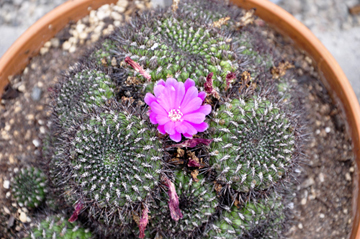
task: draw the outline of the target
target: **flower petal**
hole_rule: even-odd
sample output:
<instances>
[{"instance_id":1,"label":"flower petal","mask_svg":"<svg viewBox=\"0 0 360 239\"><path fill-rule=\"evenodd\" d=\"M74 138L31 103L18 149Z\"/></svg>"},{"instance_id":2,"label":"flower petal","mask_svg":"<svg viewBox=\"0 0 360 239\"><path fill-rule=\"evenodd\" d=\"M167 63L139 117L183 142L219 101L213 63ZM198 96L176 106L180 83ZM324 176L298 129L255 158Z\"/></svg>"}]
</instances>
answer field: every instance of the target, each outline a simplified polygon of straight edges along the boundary
<instances>
[{"instance_id":1,"label":"flower petal","mask_svg":"<svg viewBox=\"0 0 360 239\"><path fill-rule=\"evenodd\" d=\"M184 125L187 129L185 133L184 131L184 134L188 134L192 136L193 135L197 134L197 131L196 130L191 123L184 121L183 120L182 125Z\"/></svg>"},{"instance_id":2,"label":"flower petal","mask_svg":"<svg viewBox=\"0 0 360 239\"><path fill-rule=\"evenodd\" d=\"M166 133L164 126L165 125L158 125L158 127L157 128L160 133L165 135Z\"/></svg>"},{"instance_id":3,"label":"flower petal","mask_svg":"<svg viewBox=\"0 0 360 239\"><path fill-rule=\"evenodd\" d=\"M171 121L169 122L164 125L166 127L164 128L166 132L167 133L170 135L175 134L175 131L174 122Z\"/></svg>"},{"instance_id":4,"label":"flower petal","mask_svg":"<svg viewBox=\"0 0 360 239\"><path fill-rule=\"evenodd\" d=\"M139 238L144 238L145 236L145 230L148 223L149 219L148 215L149 211L147 207L145 207L142 212L142 215L139 221Z\"/></svg>"},{"instance_id":5,"label":"flower petal","mask_svg":"<svg viewBox=\"0 0 360 239\"><path fill-rule=\"evenodd\" d=\"M186 133L182 135L185 136L183 137L190 138L190 139L194 136L187 133Z\"/></svg>"},{"instance_id":6,"label":"flower petal","mask_svg":"<svg viewBox=\"0 0 360 239\"><path fill-rule=\"evenodd\" d=\"M202 123L205 119L205 115L202 113L190 113L192 114L187 114L183 116L183 120L193 123L198 124Z\"/></svg>"},{"instance_id":7,"label":"flower petal","mask_svg":"<svg viewBox=\"0 0 360 239\"><path fill-rule=\"evenodd\" d=\"M151 105L151 111L156 114L160 114L165 116L169 115L168 114L164 108L158 103L157 102L153 102Z\"/></svg>"},{"instance_id":8,"label":"flower petal","mask_svg":"<svg viewBox=\"0 0 360 239\"><path fill-rule=\"evenodd\" d=\"M186 92L183 100L180 106L182 108L186 106L190 101L198 96L198 91L196 87L194 86L193 86L189 88Z\"/></svg>"},{"instance_id":9,"label":"flower petal","mask_svg":"<svg viewBox=\"0 0 360 239\"><path fill-rule=\"evenodd\" d=\"M149 119L150 117L150 122L153 124L158 124L158 123L156 119L157 115L154 113L150 113Z\"/></svg>"},{"instance_id":10,"label":"flower petal","mask_svg":"<svg viewBox=\"0 0 360 239\"><path fill-rule=\"evenodd\" d=\"M202 102L201 98L197 97L195 98L193 98L188 104L181 108L181 112L185 115L185 114L193 112L199 110L200 106L201 106ZM211 106L210 107L211 109Z\"/></svg>"},{"instance_id":11,"label":"flower petal","mask_svg":"<svg viewBox=\"0 0 360 239\"><path fill-rule=\"evenodd\" d=\"M185 91L187 91L190 87L195 86L195 82L191 79L189 78L185 81L184 85L185 87Z\"/></svg>"},{"instance_id":12,"label":"flower petal","mask_svg":"<svg viewBox=\"0 0 360 239\"><path fill-rule=\"evenodd\" d=\"M172 78L168 78L166 81L166 86L172 86L176 87L178 83L178 81L176 79Z\"/></svg>"},{"instance_id":13,"label":"flower petal","mask_svg":"<svg viewBox=\"0 0 360 239\"><path fill-rule=\"evenodd\" d=\"M180 142L181 140L181 133L175 131L175 134L171 134L170 136L171 140L175 141L176 142Z\"/></svg>"},{"instance_id":14,"label":"flower petal","mask_svg":"<svg viewBox=\"0 0 360 239\"><path fill-rule=\"evenodd\" d=\"M183 82L179 82L178 84L177 91L175 96L174 107L175 109L179 108L182 101L184 97L185 93L185 89L184 84Z\"/></svg>"},{"instance_id":15,"label":"flower petal","mask_svg":"<svg viewBox=\"0 0 360 239\"><path fill-rule=\"evenodd\" d=\"M210 105L206 104L206 105L199 106L201 107L197 110L195 111L198 113L202 113L206 115L208 115L211 111L212 110Z\"/></svg>"},{"instance_id":16,"label":"flower petal","mask_svg":"<svg viewBox=\"0 0 360 239\"><path fill-rule=\"evenodd\" d=\"M193 127L199 132L203 132L208 128L208 124L205 122L204 122L200 124L192 124Z\"/></svg>"},{"instance_id":17,"label":"flower petal","mask_svg":"<svg viewBox=\"0 0 360 239\"><path fill-rule=\"evenodd\" d=\"M153 101L156 101L156 97L152 94L151 93L147 93L145 96L144 100L146 104L150 106Z\"/></svg>"},{"instance_id":18,"label":"flower petal","mask_svg":"<svg viewBox=\"0 0 360 239\"><path fill-rule=\"evenodd\" d=\"M169 118L168 116L161 115L157 115L156 117L156 121L159 123L157 124L164 125L171 120Z\"/></svg>"},{"instance_id":19,"label":"flower petal","mask_svg":"<svg viewBox=\"0 0 360 239\"><path fill-rule=\"evenodd\" d=\"M204 91L200 92L199 91L198 97L200 98L204 101L206 97L206 92L202 92Z\"/></svg>"},{"instance_id":20,"label":"flower petal","mask_svg":"<svg viewBox=\"0 0 360 239\"><path fill-rule=\"evenodd\" d=\"M164 89L165 89L165 86L161 84L157 84L154 88L154 93L156 97L158 97L162 94Z\"/></svg>"}]
</instances>

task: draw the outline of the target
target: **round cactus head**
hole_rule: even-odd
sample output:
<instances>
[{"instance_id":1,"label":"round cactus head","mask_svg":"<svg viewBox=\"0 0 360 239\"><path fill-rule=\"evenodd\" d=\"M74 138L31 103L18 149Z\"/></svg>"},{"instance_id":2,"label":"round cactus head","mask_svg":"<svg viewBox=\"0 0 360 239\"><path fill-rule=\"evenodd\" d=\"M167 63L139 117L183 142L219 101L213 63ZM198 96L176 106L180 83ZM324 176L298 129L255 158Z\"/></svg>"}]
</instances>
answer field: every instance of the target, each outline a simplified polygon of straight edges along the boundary
<instances>
[{"instance_id":1,"label":"round cactus head","mask_svg":"<svg viewBox=\"0 0 360 239\"><path fill-rule=\"evenodd\" d=\"M262 235L255 238L278 238L278 229L284 219L283 207L282 206L281 197L277 196L270 196L272 197L255 200L255 198L245 203L238 208L234 206L231 208L226 208L221 215L219 220L215 221L209 225L205 234L205 238L217 239L220 238L224 239L237 238L242 236L251 234L254 229L262 225ZM276 217L276 220L272 220L270 224L267 223L269 217L273 218Z\"/></svg>"},{"instance_id":2,"label":"round cactus head","mask_svg":"<svg viewBox=\"0 0 360 239\"><path fill-rule=\"evenodd\" d=\"M71 193L68 199L71 203L80 202L84 208L88 208L91 217L99 218L109 224L104 218L117 218L121 220L132 213L126 209L133 207L131 203L144 202L157 185L162 167L161 161L162 153L160 142L155 136L155 132L145 121L136 116L129 113L125 110L120 112L111 110L87 115L87 120L80 124L75 126L76 130L71 141L66 143L64 150L55 155L53 160L57 169L54 173L55 181L61 182L64 177L68 179L63 189ZM111 217L107 216L116 211L122 212ZM64 165L68 165L69 171L63 171Z\"/></svg>"},{"instance_id":3,"label":"round cactus head","mask_svg":"<svg viewBox=\"0 0 360 239\"><path fill-rule=\"evenodd\" d=\"M76 73L71 72L65 79L65 80L61 85L56 100L54 109L56 114L60 121L59 123L65 126L72 121L81 118L81 115L85 114L86 110L85 109L89 107L98 107L103 105L108 100L114 97L114 90L115 86L112 82L109 76L102 72L86 67L80 71Z\"/></svg>"},{"instance_id":4,"label":"round cactus head","mask_svg":"<svg viewBox=\"0 0 360 239\"><path fill-rule=\"evenodd\" d=\"M218 171L218 180L230 185L234 189L241 192L246 192L253 189L262 190L274 185L278 180L282 178L287 171L291 161L293 151L294 141L291 125L287 117L276 104L272 103L268 100L254 97L247 100L239 99L235 99L221 106L215 114L212 124L214 141L211 146L211 165Z\"/></svg>"},{"instance_id":5,"label":"round cactus head","mask_svg":"<svg viewBox=\"0 0 360 239\"><path fill-rule=\"evenodd\" d=\"M205 224L209 222L211 218L218 208L218 201L216 197L216 193L208 182L201 176L199 176L196 182L189 175L183 171L176 171L174 175L175 179L175 186L179 200L179 207L183 217L176 221L171 218L169 209L166 204L166 199L160 201L157 208L153 209L155 211L155 215L151 219L149 229L157 232L170 238L186 238L198 236L201 231L201 227Z\"/></svg>"},{"instance_id":6,"label":"round cactus head","mask_svg":"<svg viewBox=\"0 0 360 239\"><path fill-rule=\"evenodd\" d=\"M83 239L92 238L91 232L80 227L77 223L73 224L68 222L63 216L57 215L47 217L31 230L30 235L27 239L57 238L78 239Z\"/></svg>"},{"instance_id":7,"label":"round cactus head","mask_svg":"<svg viewBox=\"0 0 360 239\"><path fill-rule=\"evenodd\" d=\"M12 191L15 199L20 206L25 206L29 208L34 208L38 206L44 200L46 192L46 188L47 178L45 174L39 169L32 167L22 168L20 171L13 179Z\"/></svg>"}]
</instances>

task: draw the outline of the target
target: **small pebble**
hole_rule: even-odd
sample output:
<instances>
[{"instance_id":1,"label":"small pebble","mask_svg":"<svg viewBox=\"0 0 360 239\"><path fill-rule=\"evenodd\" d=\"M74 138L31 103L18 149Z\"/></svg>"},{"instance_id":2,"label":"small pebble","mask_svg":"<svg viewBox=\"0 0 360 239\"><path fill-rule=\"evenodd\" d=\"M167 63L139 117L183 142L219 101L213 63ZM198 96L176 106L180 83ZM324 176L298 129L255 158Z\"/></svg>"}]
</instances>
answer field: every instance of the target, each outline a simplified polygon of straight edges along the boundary
<instances>
[{"instance_id":1,"label":"small pebble","mask_svg":"<svg viewBox=\"0 0 360 239\"><path fill-rule=\"evenodd\" d=\"M46 132L46 128L43 126L42 125L39 129L39 130L41 134L45 134Z\"/></svg>"},{"instance_id":2,"label":"small pebble","mask_svg":"<svg viewBox=\"0 0 360 239\"><path fill-rule=\"evenodd\" d=\"M347 181L351 181L351 177L349 173L347 173L346 172L345 177Z\"/></svg>"},{"instance_id":3,"label":"small pebble","mask_svg":"<svg viewBox=\"0 0 360 239\"><path fill-rule=\"evenodd\" d=\"M27 216L25 212L21 212L19 217L20 221L24 223L27 222Z\"/></svg>"},{"instance_id":4,"label":"small pebble","mask_svg":"<svg viewBox=\"0 0 360 239\"><path fill-rule=\"evenodd\" d=\"M67 41L65 41L62 46L63 50L69 50L71 46L71 43Z\"/></svg>"},{"instance_id":5,"label":"small pebble","mask_svg":"<svg viewBox=\"0 0 360 239\"><path fill-rule=\"evenodd\" d=\"M44 45L45 48L50 48L51 46L52 45L50 41L47 41Z\"/></svg>"},{"instance_id":6,"label":"small pebble","mask_svg":"<svg viewBox=\"0 0 360 239\"><path fill-rule=\"evenodd\" d=\"M55 48L58 48L60 45L60 40L57 38L53 38L49 41L51 42L51 46Z\"/></svg>"},{"instance_id":7,"label":"small pebble","mask_svg":"<svg viewBox=\"0 0 360 239\"><path fill-rule=\"evenodd\" d=\"M10 131L11 127L11 125L10 124L6 124L4 129L6 130L4 131Z\"/></svg>"},{"instance_id":8,"label":"small pebble","mask_svg":"<svg viewBox=\"0 0 360 239\"><path fill-rule=\"evenodd\" d=\"M315 131L315 134L319 135L321 131L318 129Z\"/></svg>"},{"instance_id":9,"label":"small pebble","mask_svg":"<svg viewBox=\"0 0 360 239\"><path fill-rule=\"evenodd\" d=\"M18 88L19 91L21 92L25 92L26 88L24 84L21 84Z\"/></svg>"},{"instance_id":10,"label":"small pebble","mask_svg":"<svg viewBox=\"0 0 360 239\"><path fill-rule=\"evenodd\" d=\"M344 209L343 212L345 214L349 213L348 212L348 209Z\"/></svg>"},{"instance_id":11,"label":"small pebble","mask_svg":"<svg viewBox=\"0 0 360 239\"><path fill-rule=\"evenodd\" d=\"M324 182L324 174L322 172L318 174L320 175L318 176L319 178L319 180L321 183Z\"/></svg>"},{"instance_id":12,"label":"small pebble","mask_svg":"<svg viewBox=\"0 0 360 239\"><path fill-rule=\"evenodd\" d=\"M8 191L5 196L7 197L5 198L10 198L11 194L11 193L12 192Z\"/></svg>"},{"instance_id":13,"label":"small pebble","mask_svg":"<svg viewBox=\"0 0 360 239\"><path fill-rule=\"evenodd\" d=\"M301 201L301 205L305 205L307 203L307 199L305 198L304 197Z\"/></svg>"},{"instance_id":14,"label":"small pebble","mask_svg":"<svg viewBox=\"0 0 360 239\"><path fill-rule=\"evenodd\" d=\"M319 215L320 218L325 218L325 215L321 213Z\"/></svg>"},{"instance_id":15,"label":"small pebble","mask_svg":"<svg viewBox=\"0 0 360 239\"><path fill-rule=\"evenodd\" d=\"M35 147L39 147L40 145L40 141L38 139L34 139L32 142Z\"/></svg>"},{"instance_id":16,"label":"small pebble","mask_svg":"<svg viewBox=\"0 0 360 239\"><path fill-rule=\"evenodd\" d=\"M301 185L302 188L306 188L314 184L315 182L313 178L308 178L308 179L304 181Z\"/></svg>"},{"instance_id":17,"label":"small pebble","mask_svg":"<svg viewBox=\"0 0 360 239\"><path fill-rule=\"evenodd\" d=\"M352 172L354 172L355 171L353 166L351 167L350 167L349 171Z\"/></svg>"},{"instance_id":18,"label":"small pebble","mask_svg":"<svg viewBox=\"0 0 360 239\"><path fill-rule=\"evenodd\" d=\"M49 50L50 49L46 47L42 47L41 49L40 47L40 54L42 55L46 54Z\"/></svg>"},{"instance_id":19,"label":"small pebble","mask_svg":"<svg viewBox=\"0 0 360 239\"><path fill-rule=\"evenodd\" d=\"M303 229L303 227L302 223L299 223L298 226L299 229Z\"/></svg>"},{"instance_id":20,"label":"small pebble","mask_svg":"<svg viewBox=\"0 0 360 239\"><path fill-rule=\"evenodd\" d=\"M4 180L3 185L3 186L5 189L9 189L10 185L10 181L8 180Z\"/></svg>"},{"instance_id":21,"label":"small pebble","mask_svg":"<svg viewBox=\"0 0 360 239\"><path fill-rule=\"evenodd\" d=\"M325 130L326 133L329 133L331 131L330 127L326 127Z\"/></svg>"},{"instance_id":22,"label":"small pebble","mask_svg":"<svg viewBox=\"0 0 360 239\"><path fill-rule=\"evenodd\" d=\"M74 45L70 47L69 51L70 53L74 53L76 50L76 46Z\"/></svg>"},{"instance_id":23,"label":"small pebble","mask_svg":"<svg viewBox=\"0 0 360 239\"><path fill-rule=\"evenodd\" d=\"M35 86L34 86L32 90L31 97L34 101L38 101L40 100L42 91L39 87Z\"/></svg>"},{"instance_id":24,"label":"small pebble","mask_svg":"<svg viewBox=\"0 0 360 239\"><path fill-rule=\"evenodd\" d=\"M4 211L6 214L10 214L10 210L5 206L3 206Z\"/></svg>"}]
</instances>

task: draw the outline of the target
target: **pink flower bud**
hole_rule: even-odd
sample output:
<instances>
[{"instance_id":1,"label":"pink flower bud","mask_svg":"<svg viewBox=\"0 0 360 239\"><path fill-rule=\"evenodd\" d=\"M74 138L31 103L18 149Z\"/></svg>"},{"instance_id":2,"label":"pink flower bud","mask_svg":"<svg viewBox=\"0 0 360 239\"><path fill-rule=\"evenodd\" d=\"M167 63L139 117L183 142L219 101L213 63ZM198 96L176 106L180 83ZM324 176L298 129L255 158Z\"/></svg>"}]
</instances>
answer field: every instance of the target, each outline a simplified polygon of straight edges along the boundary
<instances>
[{"instance_id":1,"label":"pink flower bud","mask_svg":"<svg viewBox=\"0 0 360 239\"><path fill-rule=\"evenodd\" d=\"M144 209L143 209L141 217L139 223L139 229L140 233L139 234L139 238L144 238L145 236L145 232L144 234L147 225L148 223L148 213L149 211L147 206L146 205Z\"/></svg>"},{"instance_id":2,"label":"pink flower bud","mask_svg":"<svg viewBox=\"0 0 360 239\"><path fill-rule=\"evenodd\" d=\"M170 211L171 217L173 220L177 221L182 218L183 218L183 216L179 208L179 199L174 185L170 180L170 179L165 176L163 179L165 182L165 184L168 188L168 195L170 199L168 203Z\"/></svg>"},{"instance_id":3,"label":"pink flower bud","mask_svg":"<svg viewBox=\"0 0 360 239\"><path fill-rule=\"evenodd\" d=\"M68 221L72 223L73 222L77 220L81 210L83 208L83 204L79 201L75 206L75 210L71 216Z\"/></svg>"},{"instance_id":4,"label":"pink flower bud","mask_svg":"<svg viewBox=\"0 0 360 239\"><path fill-rule=\"evenodd\" d=\"M130 65L138 72L142 75L150 82L151 80L151 75L142 68L139 64L134 61L129 57L126 57L125 60L126 63Z\"/></svg>"}]
</instances>

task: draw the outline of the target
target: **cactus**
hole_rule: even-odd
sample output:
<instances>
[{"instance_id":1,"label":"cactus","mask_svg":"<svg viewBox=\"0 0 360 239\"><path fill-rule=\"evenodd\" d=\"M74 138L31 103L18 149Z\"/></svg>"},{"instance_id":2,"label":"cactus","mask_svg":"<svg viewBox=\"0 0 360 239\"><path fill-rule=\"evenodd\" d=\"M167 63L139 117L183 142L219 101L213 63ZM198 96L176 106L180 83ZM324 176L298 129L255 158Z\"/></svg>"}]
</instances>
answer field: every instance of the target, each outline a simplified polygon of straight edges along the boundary
<instances>
[{"instance_id":1,"label":"cactus","mask_svg":"<svg viewBox=\"0 0 360 239\"><path fill-rule=\"evenodd\" d=\"M216 11L205 1L194 2L190 1L181 1L179 10L174 14L169 11L165 11L145 13L141 16L132 20L132 24L122 28L103 43L93 56L98 63L105 57L108 61L114 57L121 63L128 56L143 67L151 75L151 82L132 68L123 63L121 71L125 70L127 76L137 76L144 85L150 84L148 91L152 89L153 83L161 79L165 79L171 76L183 82L189 78L193 79L199 87L203 85L206 77L211 71L214 75L214 86L222 92L226 87L226 77L228 73L241 70L251 62L254 64L246 69L252 71L261 65L264 60L269 68L272 61L268 60L269 54L262 55L253 50L251 34L245 33L239 34L234 32L234 27L239 14L228 7L218 4ZM219 26L213 23L230 14L229 20ZM258 76L257 72L253 71L253 77Z\"/></svg>"},{"instance_id":2,"label":"cactus","mask_svg":"<svg viewBox=\"0 0 360 239\"><path fill-rule=\"evenodd\" d=\"M231 208L226 208L220 217L220 219L215 221L209 225L206 233L204 234L206 238L219 239L241 238L250 235L252 230L270 221L269 218L276 218L276 220L271 220L271 225L266 225L265 229L255 238L278 238L280 226L284 219L281 197L274 195L268 198L264 198L257 200L254 199L245 203L238 208L234 206Z\"/></svg>"},{"instance_id":3,"label":"cactus","mask_svg":"<svg viewBox=\"0 0 360 239\"><path fill-rule=\"evenodd\" d=\"M209 222L211 218L218 208L218 202L215 191L212 188L211 184L205 180L202 176L199 176L197 182L192 179L189 175L182 171L176 171L174 175L175 179L175 184L180 203L179 207L184 217L178 221L171 220L169 209L165 205L164 200L160 200L158 207L157 206L155 217L150 221L151 225L150 228L163 235L167 238L186 238L198 236L202 231L202 227Z\"/></svg>"},{"instance_id":4,"label":"cactus","mask_svg":"<svg viewBox=\"0 0 360 239\"><path fill-rule=\"evenodd\" d=\"M294 141L291 125L286 115L278 106L265 99L255 97L245 101L244 99L235 99L221 106L215 114L212 124L214 142L211 148L211 157L210 162L212 166L218 173L217 179L229 185L235 190L242 192L247 192L250 190L263 190L269 188L285 175L291 163Z\"/></svg>"},{"instance_id":5,"label":"cactus","mask_svg":"<svg viewBox=\"0 0 360 239\"><path fill-rule=\"evenodd\" d=\"M89 113L83 123L75 125L76 131L71 141L62 143L62 151L55 155L53 160L55 169L53 173L54 181L64 185L64 191L71 195L67 200L73 204L80 200L87 209L90 217L99 218L107 224L111 224L113 220L127 221L126 217L130 215L132 211L127 211L127 208L132 208L134 203L146 201L149 196L157 185L162 166L161 162L162 152L160 143L152 130L145 121L120 106L115 106L117 110L121 109L124 111L117 111L113 109L104 110L98 113ZM113 212L120 211L120 215ZM64 184L63 179L68 179ZM112 218L108 215L113 213ZM68 170L64 170L65 165Z\"/></svg>"},{"instance_id":6,"label":"cactus","mask_svg":"<svg viewBox=\"0 0 360 239\"><path fill-rule=\"evenodd\" d=\"M69 121L76 120L82 117L86 108L91 106L98 107L104 104L108 100L114 97L114 90L115 86L108 75L98 70L95 70L93 66L79 66L79 72L70 72L68 76L64 80L64 82L58 90L56 97L54 111L59 119L59 123L62 125L66 125Z\"/></svg>"},{"instance_id":7,"label":"cactus","mask_svg":"<svg viewBox=\"0 0 360 239\"><path fill-rule=\"evenodd\" d=\"M43 220L36 226L32 229L28 238L29 239L56 238L79 239L84 239L93 238L92 234L88 229L84 229L80 227L80 225L69 223L63 216L59 215L53 215L47 217Z\"/></svg>"},{"instance_id":8,"label":"cactus","mask_svg":"<svg viewBox=\"0 0 360 239\"><path fill-rule=\"evenodd\" d=\"M13 184L12 189L13 195L17 202L21 206L25 206L29 208L34 208L39 206L41 202L45 199L46 192L47 192L46 188L47 178L46 176L40 169L32 167L28 167L26 168L22 168L20 172L13 178Z\"/></svg>"}]
</instances>

